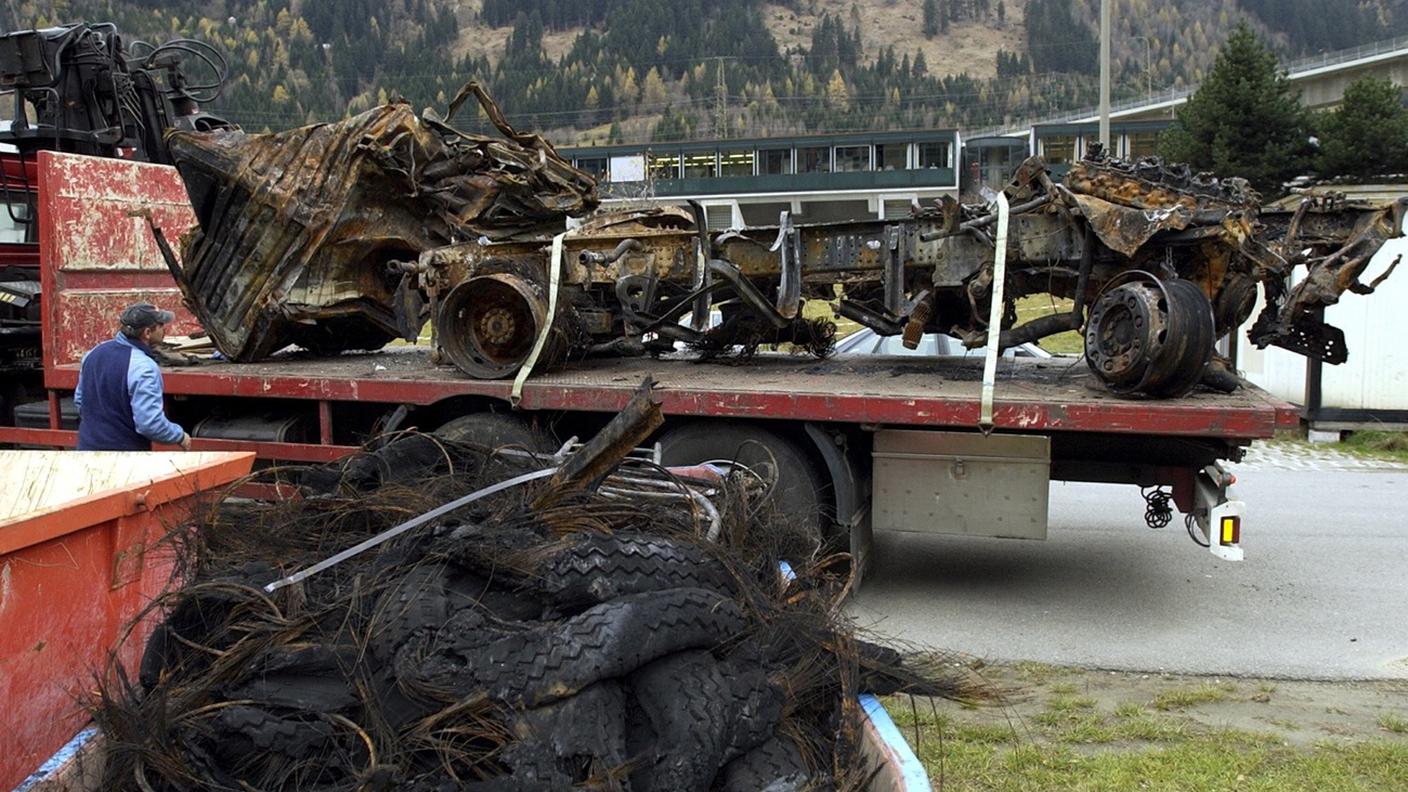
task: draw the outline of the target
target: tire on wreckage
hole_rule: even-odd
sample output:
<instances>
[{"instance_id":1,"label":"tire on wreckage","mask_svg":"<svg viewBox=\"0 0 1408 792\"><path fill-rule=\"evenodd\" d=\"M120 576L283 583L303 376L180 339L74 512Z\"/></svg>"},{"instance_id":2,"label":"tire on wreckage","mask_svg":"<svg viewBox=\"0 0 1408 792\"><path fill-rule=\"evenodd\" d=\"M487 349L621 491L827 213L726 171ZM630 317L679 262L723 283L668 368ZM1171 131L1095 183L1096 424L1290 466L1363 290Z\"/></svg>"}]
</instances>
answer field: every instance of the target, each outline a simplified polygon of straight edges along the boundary
<instances>
[{"instance_id":1,"label":"tire on wreckage","mask_svg":"<svg viewBox=\"0 0 1408 792\"><path fill-rule=\"evenodd\" d=\"M1212 303L1197 285L1182 279L1161 280L1146 272L1132 270L1111 281L1092 305L1084 333L1086 362L1093 373L1114 392L1127 395L1142 395L1157 398L1172 398L1188 394L1202 379L1213 356L1216 331Z\"/></svg>"}]
</instances>

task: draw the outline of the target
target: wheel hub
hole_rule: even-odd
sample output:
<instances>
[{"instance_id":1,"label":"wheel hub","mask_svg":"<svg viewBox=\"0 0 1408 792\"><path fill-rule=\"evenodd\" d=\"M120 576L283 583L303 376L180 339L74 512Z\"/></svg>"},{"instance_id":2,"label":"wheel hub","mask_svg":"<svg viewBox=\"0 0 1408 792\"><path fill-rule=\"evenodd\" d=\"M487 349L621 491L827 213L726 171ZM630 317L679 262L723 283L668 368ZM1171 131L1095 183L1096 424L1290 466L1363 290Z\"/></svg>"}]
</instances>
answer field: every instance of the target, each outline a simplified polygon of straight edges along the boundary
<instances>
[{"instance_id":1,"label":"wheel hub","mask_svg":"<svg viewBox=\"0 0 1408 792\"><path fill-rule=\"evenodd\" d=\"M1141 279L1112 285L1093 303L1085 331L1086 358L1089 368L1111 389L1120 393L1164 397L1183 395L1198 383L1211 357L1214 331L1211 303L1198 287L1185 280L1160 281L1146 273L1132 273Z\"/></svg>"}]
</instances>

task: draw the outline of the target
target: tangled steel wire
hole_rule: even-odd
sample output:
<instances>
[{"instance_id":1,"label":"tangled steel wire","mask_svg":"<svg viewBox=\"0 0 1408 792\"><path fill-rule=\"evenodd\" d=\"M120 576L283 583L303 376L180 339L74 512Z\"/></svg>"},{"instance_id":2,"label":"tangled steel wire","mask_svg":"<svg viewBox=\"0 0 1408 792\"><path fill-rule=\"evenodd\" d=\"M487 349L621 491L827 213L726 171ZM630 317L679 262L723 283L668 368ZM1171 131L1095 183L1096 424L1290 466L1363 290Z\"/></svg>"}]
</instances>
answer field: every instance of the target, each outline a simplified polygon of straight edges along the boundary
<instances>
[{"instance_id":1,"label":"tangled steel wire","mask_svg":"<svg viewBox=\"0 0 1408 792\"><path fill-rule=\"evenodd\" d=\"M861 789L872 773L858 753L857 691L910 692L958 697L974 694L967 680L945 675L937 664L864 642L837 613L847 581L845 557L818 555L816 538L751 502L748 489L728 482L685 481L645 462L623 462L593 488L547 499L545 479L488 497L299 582L267 593L264 585L460 495L544 465L544 460L414 435L386 445L375 460L296 472L307 497L275 502L224 500L203 513L181 547L186 585L155 604L164 618L148 642L136 680L115 665L93 708L108 745L103 790L236 790L658 790ZM705 536L710 519L694 495L706 496L720 527L713 542ZM778 575L782 558L790 559L794 577Z\"/></svg>"}]
</instances>

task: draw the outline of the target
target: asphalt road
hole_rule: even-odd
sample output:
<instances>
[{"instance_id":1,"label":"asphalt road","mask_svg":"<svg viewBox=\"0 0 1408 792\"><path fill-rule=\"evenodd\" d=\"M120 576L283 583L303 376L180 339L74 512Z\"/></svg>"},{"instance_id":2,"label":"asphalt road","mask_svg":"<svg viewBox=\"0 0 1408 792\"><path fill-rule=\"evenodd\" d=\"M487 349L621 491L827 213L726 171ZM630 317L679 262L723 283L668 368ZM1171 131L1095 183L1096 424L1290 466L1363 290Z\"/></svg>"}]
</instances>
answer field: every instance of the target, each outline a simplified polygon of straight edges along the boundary
<instances>
[{"instance_id":1,"label":"asphalt road","mask_svg":"<svg viewBox=\"0 0 1408 792\"><path fill-rule=\"evenodd\" d=\"M1316 679L1408 678L1408 470L1368 472L1239 471L1239 494L1249 507L1242 538L1247 560L1237 563L1222 562L1188 539L1180 517L1157 533L1143 526L1143 503L1136 489L1111 485L1053 484L1049 538L1045 542L877 533L874 562L850 609L862 626L905 641L1005 661L1029 660L1109 669Z\"/></svg>"}]
</instances>

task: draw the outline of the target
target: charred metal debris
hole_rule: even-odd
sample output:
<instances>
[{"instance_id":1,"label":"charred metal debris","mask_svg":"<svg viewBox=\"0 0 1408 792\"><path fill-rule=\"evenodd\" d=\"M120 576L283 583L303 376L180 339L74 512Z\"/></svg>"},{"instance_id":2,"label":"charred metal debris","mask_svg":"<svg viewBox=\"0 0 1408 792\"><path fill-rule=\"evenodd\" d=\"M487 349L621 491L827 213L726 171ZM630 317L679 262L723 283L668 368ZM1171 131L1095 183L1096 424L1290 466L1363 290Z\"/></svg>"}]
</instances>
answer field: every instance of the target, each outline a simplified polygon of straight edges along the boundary
<instances>
[{"instance_id":1,"label":"charred metal debris","mask_svg":"<svg viewBox=\"0 0 1408 792\"><path fill-rule=\"evenodd\" d=\"M991 204L961 204L948 197L905 218L807 225L783 213L777 226L708 231L699 207L602 212L567 231L566 219L585 215L597 204L592 180L564 163L542 139L513 132L486 95L470 87L507 139L472 138L394 104L343 122L270 135L172 133L170 145L196 208L199 227L184 243L183 263L168 257L183 291L226 357L251 361L292 342L317 351L376 347L398 333L410 338L429 319L436 353L473 378L500 378L581 356L646 354L690 347L708 357L747 357L758 345L788 343L819 355L828 354L833 331L802 311L805 301L826 302L835 314L916 347L924 332L952 332L973 348L987 343L998 213ZM1129 164L1094 152L1056 182L1039 156L1023 162L1005 191L1011 209L999 345L1004 348L1067 331L1083 332L1088 367L1110 390L1136 396L1177 397L1201 383L1230 390L1240 381L1213 353L1214 344L1248 319L1261 289L1267 305L1249 332L1257 346L1276 345L1335 364L1346 359L1342 333L1322 322L1319 311L1346 291L1373 291L1358 278L1385 240L1401 235L1406 201L1381 206L1308 197L1293 212L1261 211L1259 196L1240 179L1217 179L1150 158ZM1042 292L1072 301L1065 311L1018 324L1015 301ZM1298 266L1306 275L1293 290L1286 287Z\"/></svg>"},{"instance_id":2,"label":"charred metal debris","mask_svg":"<svg viewBox=\"0 0 1408 792\"><path fill-rule=\"evenodd\" d=\"M395 437L344 464L261 473L300 484L305 498L275 502L228 501L211 506L181 550L187 584L152 606L161 621L147 644L135 680L113 668L93 708L107 742L104 790L158 792L193 789L339 791L603 790L676 792L863 789L874 770L859 751L857 691L972 697L984 691L945 657L902 653L863 641L838 613L849 583L844 556L825 556L809 531L765 510L761 482L693 469L676 476L628 450L660 417L647 392L598 437L576 450L545 454L414 434ZM420 516L457 501L466 505L403 531ZM482 498L475 495L535 473L545 474ZM790 578L778 573L783 558L792 561Z\"/></svg>"},{"instance_id":3,"label":"charred metal debris","mask_svg":"<svg viewBox=\"0 0 1408 792\"><path fill-rule=\"evenodd\" d=\"M198 224L182 241L180 260L157 228L158 242L184 297L221 352L234 361L258 360L292 343L316 352L378 347L399 336L415 339L428 313L414 275L397 264L415 261L421 253L470 238L492 238L560 226L565 216L587 214L597 207L594 180L566 163L541 136L517 133L478 86L470 83L450 106L451 115L469 97L475 97L504 137L477 136L460 132L429 113L417 116L405 102L385 105L343 121L270 134L169 132L166 142L188 191Z\"/></svg>"}]
</instances>

